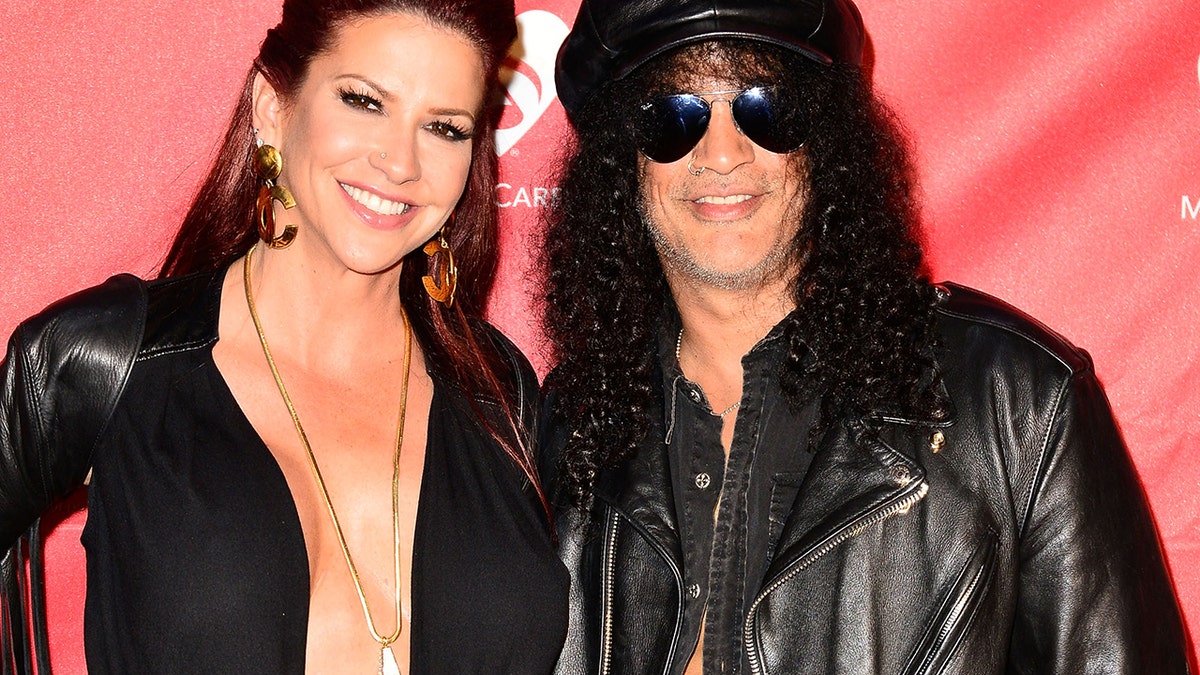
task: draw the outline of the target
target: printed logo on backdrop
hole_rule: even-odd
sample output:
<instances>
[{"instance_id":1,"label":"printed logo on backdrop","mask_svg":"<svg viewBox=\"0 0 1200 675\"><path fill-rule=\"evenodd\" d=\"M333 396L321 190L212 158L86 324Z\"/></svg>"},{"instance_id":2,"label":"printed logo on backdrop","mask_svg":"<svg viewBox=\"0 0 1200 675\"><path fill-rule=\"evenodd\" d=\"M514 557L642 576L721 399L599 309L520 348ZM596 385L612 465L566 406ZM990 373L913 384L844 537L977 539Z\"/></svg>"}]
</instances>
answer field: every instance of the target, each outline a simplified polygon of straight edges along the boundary
<instances>
[{"instance_id":1,"label":"printed logo on backdrop","mask_svg":"<svg viewBox=\"0 0 1200 675\"><path fill-rule=\"evenodd\" d=\"M542 10L532 10L521 13L517 18L518 38L501 69L501 78L507 82L505 107L496 136L497 155L504 155L514 148L555 100L554 67L558 49L568 33L568 26L555 14Z\"/></svg>"},{"instance_id":2,"label":"printed logo on backdrop","mask_svg":"<svg viewBox=\"0 0 1200 675\"><path fill-rule=\"evenodd\" d=\"M517 15L518 38L502 67L501 76L507 84L505 106L496 135L497 154L501 156L501 179L497 186L496 203L501 208L539 209L550 204L557 196L558 188L546 186L545 165L558 147L557 141L544 142L548 134L552 139L562 130L541 128L533 134L529 133L555 102L554 66L558 50L569 31L565 22L556 14L543 10L530 10Z\"/></svg>"}]
</instances>

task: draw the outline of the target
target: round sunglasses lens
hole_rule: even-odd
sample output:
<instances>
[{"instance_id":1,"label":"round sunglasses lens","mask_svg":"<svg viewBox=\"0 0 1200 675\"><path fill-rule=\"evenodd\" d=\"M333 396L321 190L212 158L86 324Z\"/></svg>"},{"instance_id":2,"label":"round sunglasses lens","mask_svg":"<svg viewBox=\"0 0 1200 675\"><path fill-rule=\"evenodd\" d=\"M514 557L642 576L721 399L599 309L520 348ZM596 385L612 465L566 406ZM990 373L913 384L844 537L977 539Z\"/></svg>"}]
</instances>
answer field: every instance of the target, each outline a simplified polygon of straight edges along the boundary
<instances>
[{"instance_id":1,"label":"round sunglasses lens","mask_svg":"<svg viewBox=\"0 0 1200 675\"><path fill-rule=\"evenodd\" d=\"M679 160L691 150L701 139L709 122L710 108L704 100L692 95L674 95L657 98L641 106L639 146L644 155L655 162L668 163Z\"/></svg>"},{"instance_id":2,"label":"round sunglasses lens","mask_svg":"<svg viewBox=\"0 0 1200 675\"><path fill-rule=\"evenodd\" d=\"M751 140L762 148L775 153L785 153L794 151L802 145L807 135L807 126L802 115L795 112L785 113L787 109L774 89L767 87L755 87L745 91L735 98L731 105L734 118L742 132Z\"/></svg>"}]
</instances>

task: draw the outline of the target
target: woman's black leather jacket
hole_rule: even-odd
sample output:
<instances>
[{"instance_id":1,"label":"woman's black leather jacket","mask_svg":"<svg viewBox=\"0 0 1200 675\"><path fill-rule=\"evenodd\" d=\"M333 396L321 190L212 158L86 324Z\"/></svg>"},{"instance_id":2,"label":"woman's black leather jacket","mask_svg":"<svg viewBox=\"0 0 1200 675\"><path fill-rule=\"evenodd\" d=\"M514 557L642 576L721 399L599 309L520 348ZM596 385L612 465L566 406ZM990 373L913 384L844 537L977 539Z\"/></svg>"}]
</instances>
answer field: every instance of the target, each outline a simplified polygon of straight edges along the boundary
<instances>
[{"instance_id":1,"label":"woman's black leather jacket","mask_svg":"<svg viewBox=\"0 0 1200 675\"><path fill-rule=\"evenodd\" d=\"M60 300L45 311L22 323L10 338L7 359L2 363L0 388L0 527L0 550L6 550L52 504L82 484L91 465L90 458L113 411L140 348L146 320L147 295L145 283L132 275L117 275L102 285Z\"/></svg>"},{"instance_id":2,"label":"woman's black leather jacket","mask_svg":"<svg viewBox=\"0 0 1200 675\"><path fill-rule=\"evenodd\" d=\"M937 363L952 410L948 420L908 419L883 413L843 421L822 440L784 529L768 572L744 621L744 648L752 674L853 673L984 675L994 673L1143 673L1159 675L1188 672L1187 639L1154 524L1135 471L1087 355L1026 316L978 292L951 285L939 308L937 323L942 349ZM679 673L688 657L677 653L683 604L682 557L662 430L652 428L638 456L620 469L601 474L595 490L595 526L581 529L578 511L563 511L559 520L562 554L573 574L571 629L558 671L562 673ZM550 421L546 451L553 455L569 432Z\"/></svg>"}]
</instances>

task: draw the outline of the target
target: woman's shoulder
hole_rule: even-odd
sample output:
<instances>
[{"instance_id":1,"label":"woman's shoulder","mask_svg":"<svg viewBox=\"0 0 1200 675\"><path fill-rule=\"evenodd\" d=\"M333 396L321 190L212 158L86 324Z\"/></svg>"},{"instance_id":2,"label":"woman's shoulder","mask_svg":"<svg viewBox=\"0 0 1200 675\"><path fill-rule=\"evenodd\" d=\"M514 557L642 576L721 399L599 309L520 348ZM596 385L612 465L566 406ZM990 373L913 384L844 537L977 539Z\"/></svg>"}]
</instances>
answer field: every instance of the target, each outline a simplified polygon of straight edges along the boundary
<instances>
[{"instance_id":1,"label":"woman's shoulder","mask_svg":"<svg viewBox=\"0 0 1200 675\"><path fill-rule=\"evenodd\" d=\"M146 324L140 359L207 345L217 341L221 290L225 275L224 270L219 270L158 279L147 283Z\"/></svg>"},{"instance_id":2,"label":"woman's shoulder","mask_svg":"<svg viewBox=\"0 0 1200 675\"><path fill-rule=\"evenodd\" d=\"M13 334L12 345L20 347L30 356L41 360L56 354L83 356L93 351L77 347L82 341L100 348L118 349L123 352L136 348L142 334L147 300L146 282L131 274L119 274L96 286L74 293L55 302L37 314L23 321Z\"/></svg>"},{"instance_id":3,"label":"woman's shoulder","mask_svg":"<svg viewBox=\"0 0 1200 675\"><path fill-rule=\"evenodd\" d=\"M118 274L99 284L64 297L19 324L10 341L10 349L19 349L24 356L49 368L64 367L83 361L100 362L130 360L184 345L207 342L215 338L221 274L212 272L148 281L131 274Z\"/></svg>"},{"instance_id":4,"label":"woman's shoulder","mask_svg":"<svg viewBox=\"0 0 1200 675\"><path fill-rule=\"evenodd\" d=\"M528 359L516 344L496 327L481 319L469 319L468 323L473 338L496 382L504 390L504 395L512 407L508 413L517 413L524 428L533 429L536 421L536 412L540 399L538 379ZM487 390L485 385L472 391L476 403L484 404L484 410L507 407Z\"/></svg>"},{"instance_id":5,"label":"woman's shoulder","mask_svg":"<svg viewBox=\"0 0 1200 675\"><path fill-rule=\"evenodd\" d=\"M532 395L536 400L538 383L536 374L530 362L521 349L506 335L499 329L483 319L473 319L469 323L481 347L491 350L499 366L503 369L500 374L511 380L513 384L532 388Z\"/></svg>"},{"instance_id":6,"label":"woman's shoulder","mask_svg":"<svg viewBox=\"0 0 1200 675\"><path fill-rule=\"evenodd\" d=\"M0 425L0 445L7 455L2 481L7 495L6 516L23 511L18 519L22 528L48 506L51 500L62 496L82 482L90 465L90 454L117 401L137 355L143 333L146 305L146 283L132 275L118 275L99 285L61 299L19 325L9 341L8 351L0 367L0 414L14 426ZM5 526L0 534L6 544L18 534ZM42 468L22 473L20 466ZM8 462L17 457L27 458L25 462Z\"/></svg>"}]
</instances>

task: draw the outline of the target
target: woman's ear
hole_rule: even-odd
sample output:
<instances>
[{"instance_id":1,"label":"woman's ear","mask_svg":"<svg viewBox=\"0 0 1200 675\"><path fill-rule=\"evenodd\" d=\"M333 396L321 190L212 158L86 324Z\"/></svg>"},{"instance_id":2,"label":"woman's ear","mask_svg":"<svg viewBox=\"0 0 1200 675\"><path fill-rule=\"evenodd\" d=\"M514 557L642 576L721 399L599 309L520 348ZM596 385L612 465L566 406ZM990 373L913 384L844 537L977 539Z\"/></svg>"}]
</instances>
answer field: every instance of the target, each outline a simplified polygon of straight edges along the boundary
<instances>
[{"instance_id":1,"label":"woman's ear","mask_svg":"<svg viewBox=\"0 0 1200 675\"><path fill-rule=\"evenodd\" d=\"M282 136L282 118L281 111L282 107L278 93L262 74L257 72L254 79L252 97L253 125L263 143L277 146Z\"/></svg>"}]
</instances>

